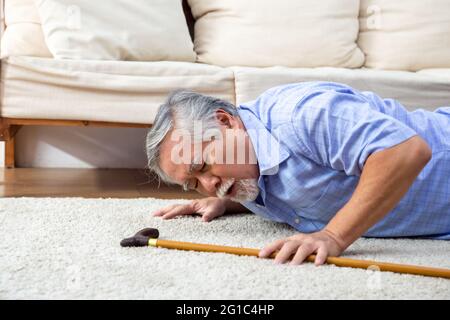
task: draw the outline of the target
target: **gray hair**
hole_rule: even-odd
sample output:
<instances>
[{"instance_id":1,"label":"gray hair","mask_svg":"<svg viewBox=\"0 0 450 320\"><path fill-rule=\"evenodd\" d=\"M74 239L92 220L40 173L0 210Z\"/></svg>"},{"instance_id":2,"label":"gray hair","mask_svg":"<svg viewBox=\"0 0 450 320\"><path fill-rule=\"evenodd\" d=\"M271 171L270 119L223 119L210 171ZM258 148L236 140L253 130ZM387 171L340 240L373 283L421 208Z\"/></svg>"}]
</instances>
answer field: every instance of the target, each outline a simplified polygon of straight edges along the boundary
<instances>
[{"instance_id":1,"label":"gray hair","mask_svg":"<svg viewBox=\"0 0 450 320\"><path fill-rule=\"evenodd\" d=\"M148 162L148 168L152 171L156 173L159 178L168 184L176 184L160 167L160 150L161 144L168 132L172 129L181 129L190 134L193 141L203 141L204 137L203 132L213 129L217 129L219 125L216 118L216 111L220 109L234 116L238 115L234 105L226 101L213 97L204 95L190 91L180 89L171 92L164 103L159 108L152 126L147 133L146 142L146 150ZM194 126L201 122L202 129L199 136Z\"/></svg>"}]
</instances>

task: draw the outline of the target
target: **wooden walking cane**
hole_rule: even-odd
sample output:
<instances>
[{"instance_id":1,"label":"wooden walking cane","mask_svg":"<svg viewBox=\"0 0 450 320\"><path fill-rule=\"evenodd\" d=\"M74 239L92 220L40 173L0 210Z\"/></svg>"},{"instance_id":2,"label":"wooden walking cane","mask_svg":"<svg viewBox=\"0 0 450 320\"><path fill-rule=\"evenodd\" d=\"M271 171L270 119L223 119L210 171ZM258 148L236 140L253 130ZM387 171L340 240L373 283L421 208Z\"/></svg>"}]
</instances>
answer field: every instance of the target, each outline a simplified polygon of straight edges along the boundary
<instances>
[{"instance_id":1,"label":"wooden walking cane","mask_svg":"<svg viewBox=\"0 0 450 320\"><path fill-rule=\"evenodd\" d=\"M121 246L125 247L132 246L151 246L172 249L196 251L229 253L239 255L255 256L258 257L259 249L216 245L205 244L157 239L159 236L159 230L152 228L147 228L140 231L130 238L127 238L121 241ZM409 265L381 262L366 260L361 260L338 257L328 257L325 263L335 265L341 267L345 267L358 268L383 271L388 271L398 273L410 274L434 277L440 277L450 279L450 269L426 267L422 266ZM314 262L316 255L311 255L307 257L306 261L310 262ZM269 258L274 258L278 252L273 252Z\"/></svg>"}]
</instances>

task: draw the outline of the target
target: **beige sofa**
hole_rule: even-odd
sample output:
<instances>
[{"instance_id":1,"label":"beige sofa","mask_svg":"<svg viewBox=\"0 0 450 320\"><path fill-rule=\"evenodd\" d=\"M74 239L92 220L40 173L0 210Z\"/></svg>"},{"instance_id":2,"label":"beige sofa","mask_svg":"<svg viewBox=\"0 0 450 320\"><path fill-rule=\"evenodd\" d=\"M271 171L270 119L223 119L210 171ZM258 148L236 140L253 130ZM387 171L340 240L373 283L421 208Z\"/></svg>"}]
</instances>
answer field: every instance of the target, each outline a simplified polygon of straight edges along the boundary
<instances>
[{"instance_id":1,"label":"beige sofa","mask_svg":"<svg viewBox=\"0 0 450 320\"><path fill-rule=\"evenodd\" d=\"M247 15L242 3L234 0L226 4L217 0L209 1L209 5L217 7L204 9L198 0L183 1L185 16L197 55L197 62L175 61L127 61L54 59L46 46L41 32L26 40L17 36L15 28L29 26L39 31L40 23L38 13L27 11L24 21L7 2L2 21L2 50L6 41L10 52L2 52L1 70L0 123L0 141L5 141L5 166L14 168L14 136L21 127L27 125L60 125L138 127L150 127L157 109L171 89L184 88L219 97L238 104L255 98L266 89L284 83L319 80L342 82L361 90L373 91L384 97L397 99L410 109L421 108L431 109L450 104L450 5L448 0L432 0L442 6L425 11L419 0L398 1L375 0L348 0L349 4L358 1L357 24L354 50L360 50L363 54L343 62L326 64L326 52L316 55L322 65L314 66L315 57L292 62L296 55L298 43L281 50L288 51L286 57L270 51L271 38L259 39L258 34L266 25L256 29L248 29L256 22L244 20L248 17L255 19L254 12ZM36 55L18 54L12 50L19 41L26 41L27 46L33 45ZM328 40L306 30L297 37L309 36L317 38L319 48ZM261 14L268 14L272 0L260 0ZM291 34L290 25L286 23L286 35ZM275 33L272 41L290 41L277 38ZM238 50L245 45L247 50L241 54ZM240 44L231 47L226 40ZM441 19L430 19L436 13ZM19 0L23 4L34 0ZM216 44L211 39L222 39ZM237 11L231 16L230 9ZM265 1L269 6L263 9Z\"/></svg>"}]
</instances>

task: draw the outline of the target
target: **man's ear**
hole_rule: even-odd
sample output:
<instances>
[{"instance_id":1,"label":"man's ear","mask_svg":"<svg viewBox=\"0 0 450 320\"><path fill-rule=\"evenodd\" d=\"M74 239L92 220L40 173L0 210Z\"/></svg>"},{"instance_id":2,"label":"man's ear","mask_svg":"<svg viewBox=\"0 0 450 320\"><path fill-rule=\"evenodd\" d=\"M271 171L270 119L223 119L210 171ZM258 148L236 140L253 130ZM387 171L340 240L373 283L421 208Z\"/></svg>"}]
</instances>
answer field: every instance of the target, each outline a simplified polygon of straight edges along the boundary
<instances>
[{"instance_id":1,"label":"man's ear","mask_svg":"<svg viewBox=\"0 0 450 320\"><path fill-rule=\"evenodd\" d=\"M234 123L234 119L232 115L221 109L217 109L215 115L216 115L216 119L218 120L220 124L226 126L227 128L231 128L232 127Z\"/></svg>"}]
</instances>

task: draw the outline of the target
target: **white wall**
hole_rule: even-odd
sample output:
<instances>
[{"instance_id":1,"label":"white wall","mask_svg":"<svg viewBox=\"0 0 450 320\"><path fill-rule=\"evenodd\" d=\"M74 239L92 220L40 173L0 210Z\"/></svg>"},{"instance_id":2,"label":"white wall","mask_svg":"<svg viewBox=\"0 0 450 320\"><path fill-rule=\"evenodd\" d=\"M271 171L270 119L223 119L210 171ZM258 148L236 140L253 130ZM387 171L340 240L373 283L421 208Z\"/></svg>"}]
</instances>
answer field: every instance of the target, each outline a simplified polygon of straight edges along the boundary
<instances>
[{"instance_id":1,"label":"white wall","mask_svg":"<svg viewBox=\"0 0 450 320\"><path fill-rule=\"evenodd\" d=\"M25 126L20 129L16 136L16 167L88 168L144 168L146 164L145 143L145 136L148 129L140 128L77 127L55 127ZM0 165L4 167L4 142L0 146Z\"/></svg>"}]
</instances>

